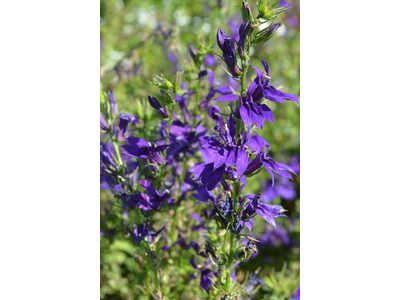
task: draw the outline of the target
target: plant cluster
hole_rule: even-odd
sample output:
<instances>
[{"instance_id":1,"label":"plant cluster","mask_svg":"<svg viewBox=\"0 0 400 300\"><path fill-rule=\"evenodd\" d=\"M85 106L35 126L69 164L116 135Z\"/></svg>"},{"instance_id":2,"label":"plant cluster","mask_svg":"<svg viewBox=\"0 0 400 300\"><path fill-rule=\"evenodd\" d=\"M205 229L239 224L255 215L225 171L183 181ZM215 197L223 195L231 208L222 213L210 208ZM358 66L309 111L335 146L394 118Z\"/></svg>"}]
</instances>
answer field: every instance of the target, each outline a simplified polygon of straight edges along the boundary
<instances>
[{"instance_id":1,"label":"plant cluster","mask_svg":"<svg viewBox=\"0 0 400 300\"><path fill-rule=\"evenodd\" d=\"M101 94L100 128L101 132L100 159L101 187L110 191L115 197L106 209L117 206L120 211L120 224L112 230L122 231L132 242L135 261L143 272L142 296L154 299L179 299L196 281L205 293L203 298L216 299L244 299L254 294L261 284L267 289L279 288L280 284L274 285L271 274L267 285L260 281L256 274L246 276L239 281L235 273L239 264L256 255L264 237L258 239L250 235L256 216L260 216L273 228L277 227L276 218L285 217L285 209L280 205L266 203L266 194L273 197L267 190L285 180L291 180L296 171L292 166L278 162L268 155L272 145L258 134L257 130L274 123L274 115L268 105L269 101L284 104L285 100L298 103L298 96L283 92L272 85L273 78L266 60L261 59L264 71L250 64L250 54L253 47L264 44L274 36L281 25L276 19L288 7L279 5L279 0L269 4L264 0L260 0L257 6L258 14L254 17L247 3L243 2L240 8L242 16L237 38L230 37L219 27L216 33L216 41L220 51L216 52L211 47L212 43L201 41L197 47L189 45L190 60L184 69L177 71L173 80L159 74L149 83L157 87L159 94L148 95L147 102L137 102L137 116L119 111L116 98L112 90ZM269 187L256 194L246 194L246 185L266 170L270 177ZM218 61L232 84L219 87L214 78L214 72L206 67L212 62ZM160 118L157 128L149 126L149 119ZM209 90L203 100L200 95L205 89ZM274 191L288 195L287 189ZM264 242L272 238L270 233Z\"/></svg>"}]
</instances>

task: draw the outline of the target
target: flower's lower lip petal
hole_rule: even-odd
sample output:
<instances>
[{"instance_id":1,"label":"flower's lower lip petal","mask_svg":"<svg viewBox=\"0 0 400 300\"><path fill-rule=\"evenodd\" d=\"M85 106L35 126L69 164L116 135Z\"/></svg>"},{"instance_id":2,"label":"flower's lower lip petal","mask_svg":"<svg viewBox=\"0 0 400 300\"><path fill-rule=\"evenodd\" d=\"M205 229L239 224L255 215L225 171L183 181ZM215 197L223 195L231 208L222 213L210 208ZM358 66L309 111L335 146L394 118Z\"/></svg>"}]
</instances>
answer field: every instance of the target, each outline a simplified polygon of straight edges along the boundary
<instances>
[{"instance_id":1,"label":"flower's lower lip petal","mask_svg":"<svg viewBox=\"0 0 400 300\"><path fill-rule=\"evenodd\" d=\"M238 177L240 177L245 171L248 165L248 158L247 153L245 149L239 149L237 158L236 167Z\"/></svg>"},{"instance_id":2,"label":"flower's lower lip petal","mask_svg":"<svg viewBox=\"0 0 400 300\"><path fill-rule=\"evenodd\" d=\"M222 179L225 167L225 165L224 165L214 171L212 174L209 179L207 183L207 190L211 191L212 190L216 188L221 181Z\"/></svg>"}]
</instances>

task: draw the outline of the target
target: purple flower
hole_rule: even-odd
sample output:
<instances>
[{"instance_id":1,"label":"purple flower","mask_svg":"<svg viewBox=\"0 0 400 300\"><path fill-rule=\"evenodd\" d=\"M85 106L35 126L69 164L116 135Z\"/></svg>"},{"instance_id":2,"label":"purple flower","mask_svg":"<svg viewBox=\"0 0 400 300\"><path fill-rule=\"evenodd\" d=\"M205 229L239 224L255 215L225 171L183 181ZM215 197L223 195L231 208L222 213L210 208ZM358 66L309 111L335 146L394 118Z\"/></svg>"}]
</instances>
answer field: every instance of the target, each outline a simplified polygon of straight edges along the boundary
<instances>
[{"instance_id":1,"label":"purple flower","mask_svg":"<svg viewBox=\"0 0 400 300\"><path fill-rule=\"evenodd\" d=\"M242 220L248 220L254 216L255 213L259 215L270 224L276 228L276 223L274 218L279 217L287 217L283 213L285 210L279 205L269 205L264 203L260 203L260 194L253 196L249 195L245 197L250 200L244 205L245 209L242 212ZM243 203L244 199L242 202Z\"/></svg>"},{"instance_id":2,"label":"purple flower","mask_svg":"<svg viewBox=\"0 0 400 300\"><path fill-rule=\"evenodd\" d=\"M219 141L216 137L211 137L203 139L205 142L206 146L203 146L202 151L208 153L207 161L194 166L191 170L195 178L199 179L202 184L210 191L216 188L226 174L226 179L235 180L244 173L248 165L249 160L245 146L247 142L247 138L244 134L240 135L236 138L236 125L232 116L230 116L226 124L222 127L216 126L214 129L220 133ZM210 152L204 151L207 147ZM236 166L234 171L231 166Z\"/></svg>"},{"instance_id":3,"label":"purple flower","mask_svg":"<svg viewBox=\"0 0 400 300\"><path fill-rule=\"evenodd\" d=\"M215 106L209 106L207 112L210 118L217 123L218 126L224 126L224 119L220 112L220 111L219 107Z\"/></svg>"},{"instance_id":4,"label":"purple flower","mask_svg":"<svg viewBox=\"0 0 400 300\"><path fill-rule=\"evenodd\" d=\"M152 243L155 237L159 235L164 228L165 227L161 228L158 232L155 232L149 228L149 226L145 223L146 224L141 224L136 227L135 229L130 232L132 239L138 244L140 244L147 236L149 244L150 243Z\"/></svg>"},{"instance_id":5,"label":"purple flower","mask_svg":"<svg viewBox=\"0 0 400 300\"><path fill-rule=\"evenodd\" d=\"M209 293L211 286L212 288L213 282L211 278L213 277L213 272L209 269L203 269L201 272L201 277L200 286L208 293Z\"/></svg>"},{"instance_id":6,"label":"purple flower","mask_svg":"<svg viewBox=\"0 0 400 300\"><path fill-rule=\"evenodd\" d=\"M260 137L256 132L254 136L250 138L249 143L248 141L247 146L251 148L254 152L257 152L264 148L270 149L270 144L266 140L261 137Z\"/></svg>"},{"instance_id":7,"label":"purple flower","mask_svg":"<svg viewBox=\"0 0 400 300\"><path fill-rule=\"evenodd\" d=\"M112 145L106 144L102 144L104 145L101 145L100 157L100 161L101 167L108 169L112 169L116 170L119 168L117 163L115 151Z\"/></svg>"},{"instance_id":8,"label":"purple flower","mask_svg":"<svg viewBox=\"0 0 400 300\"><path fill-rule=\"evenodd\" d=\"M180 155L194 155L201 145L201 137L206 134L207 129L198 123L194 128L185 123L183 123L179 120L174 120L171 124L170 130L169 147L167 151L167 155L171 155L177 157ZM164 122L161 125L161 135L164 139L166 135L167 124L168 123Z\"/></svg>"},{"instance_id":9,"label":"purple flower","mask_svg":"<svg viewBox=\"0 0 400 300\"><path fill-rule=\"evenodd\" d=\"M257 172L263 165L270 175L272 180L271 189L274 185L274 176L273 172L274 172L282 176L287 178L292 179L292 177L288 171L296 174L292 168L286 165L279 163L275 162L272 158L266 156L265 148L258 151L254 160L249 163L247 168L244 174L249 176Z\"/></svg>"},{"instance_id":10,"label":"purple flower","mask_svg":"<svg viewBox=\"0 0 400 300\"><path fill-rule=\"evenodd\" d=\"M214 170L213 165L213 163L207 163L209 164L201 163L196 165L190 169L190 172L194 174L194 177L200 181L206 188L209 192L210 191L216 188L221 181L224 173L225 169L226 166L224 165Z\"/></svg>"},{"instance_id":11,"label":"purple flower","mask_svg":"<svg viewBox=\"0 0 400 300\"><path fill-rule=\"evenodd\" d=\"M111 115L114 119L117 116L118 112L118 110L116 100L114 94L112 90L111 89L108 93L109 101L110 99L110 105Z\"/></svg>"},{"instance_id":12,"label":"purple flower","mask_svg":"<svg viewBox=\"0 0 400 300\"><path fill-rule=\"evenodd\" d=\"M199 268L196 264L193 257L190 262L193 267L197 270L200 270L201 272L200 281L200 285L208 294L213 284L212 277L213 279L214 273L213 271L208 268L207 269L207 265L203 268ZM194 241L191 241L191 244L193 244L200 249L199 245Z\"/></svg>"},{"instance_id":13,"label":"purple flower","mask_svg":"<svg viewBox=\"0 0 400 300\"><path fill-rule=\"evenodd\" d=\"M214 73L213 71L209 71L208 76L210 85L210 89L206 97L199 105L200 108L206 108L213 97L217 94L225 95L232 94L232 88L231 90L230 86L223 86L217 89L215 89L214 77Z\"/></svg>"},{"instance_id":14,"label":"purple flower","mask_svg":"<svg viewBox=\"0 0 400 300\"><path fill-rule=\"evenodd\" d=\"M242 175L246 169L248 164L248 158L247 153L245 148L246 140L244 134L236 140L236 123L231 115L228 119L227 125L224 127L215 126L215 130L220 132L220 136L224 143L223 147L217 152L214 158L214 163L213 168L214 170L225 164L227 166L236 166L236 171L238 178Z\"/></svg>"},{"instance_id":15,"label":"purple flower","mask_svg":"<svg viewBox=\"0 0 400 300\"><path fill-rule=\"evenodd\" d=\"M223 53L223 57L226 64L231 73L234 77L238 77L241 73L241 71L239 67L238 67L236 63L237 61L235 49L234 44L235 46L235 40L228 38L228 37L224 31L219 27L218 29L217 36L217 43L219 47L222 51Z\"/></svg>"},{"instance_id":16,"label":"purple flower","mask_svg":"<svg viewBox=\"0 0 400 300\"><path fill-rule=\"evenodd\" d=\"M137 118L132 115L124 114L120 114L119 119L120 119L119 123L119 127L118 140L121 141L122 141L125 133L127 129L127 127L129 123L133 123L140 124L140 122Z\"/></svg>"},{"instance_id":17,"label":"purple flower","mask_svg":"<svg viewBox=\"0 0 400 300\"><path fill-rule=\"evenodd\" d=\"M257 74L257 76L250 85L248 90L245 96L241 97L235 94L222 96L215 99L217 101L231 101L239 99L240 104L239 111L235 112L237 116L241 118L245 124L247 128L250 128L253 123L262 130L264 121L274 122L274 117L270 108L261 102L262 98L272 101L279 102L284 104L284 99L298 102L297 96L279 91L269 84L270 79L269 75L269 65L265 60L261 60L266 72L266 76L265 79L263 73L257 67L253 67Z\"/></svg>"},{"instance_id":18,"label":"purple flower","mask_svg":"<svg viewBox=\"0 0 400 300\"><path fill-rule=\"evenodd\" d=\"M166 190L161 194L153 187L149 181L145 180L139 180L138 182L141 187L147 192L144 193L139 192L133 195L126 199L127 203L130 207L138 207L143 210L156 210L165 202L171 203L175 200L170 197L170 192Z\"/></svg>"},{"instance_id":19,"label":"purple flower","mask_svg":"<svg viewBox=\"0 0 400 300\"><path fill-rule=\"evenodd\" d=\"M180 87L181 91L186 91L186 93L181 94L183 95L176 94L175 99L175 100L179 105L182 112L183 117L186 122L190 120L191 119L191 115L188 109L188 98L192 95L196 93L192 91L193 92L188 91L188 88L186 84L182 81Z\"/></svg>"},{"instance_id":20,"label":"purple flower","mask_svg":"<svg viewBox=\"0 0 400 300\"><path fill-rule=\"evenodd\" d=\"M242 57L244 56L244 49L247 36L249 32L250 27L250 23L248 19L247 21L241 24L239 30L239 34L240 38L238 42L238 52L241 58ZM246 54L247 56L247 53Z\"/></svg>"},{"instance_id":21,"label":"purple flower","mask_svg":"<svg viewBox=\"0 0 400 300\"><path fill-rule=\"evenodd\" d=\"M154 97L149 95L148 96L148 100L151 106L164 118L169 118L169 115L165 108L161 106L160 102Z\"/></svg>"},{"instance_id":22,"label":"purple flower","mask_svg":"<svg viewBox=\"0 0 400 300\"><path fill-rule=\"evenodd\" d=\"M105 131L107 131L108 128L107 123L104 118L101 112L100 113L100 128Z\"/></svg>"},{"instance_id":23,"label":"purple flower","mask_svg":"<svg viewBox=\"0 0 400 300\"><path fill-rule=\"evenodd\" d=\"M121 147L127 152L123 152L127 155L135 158L148 159L150 163L154 164L158 164L160 165L164 162L164 158L162 157L161 152L168 148L168 145L154 146L150 143L138 137L131 136L126 139L127 144Z\"/></svg>"}]
</instances>

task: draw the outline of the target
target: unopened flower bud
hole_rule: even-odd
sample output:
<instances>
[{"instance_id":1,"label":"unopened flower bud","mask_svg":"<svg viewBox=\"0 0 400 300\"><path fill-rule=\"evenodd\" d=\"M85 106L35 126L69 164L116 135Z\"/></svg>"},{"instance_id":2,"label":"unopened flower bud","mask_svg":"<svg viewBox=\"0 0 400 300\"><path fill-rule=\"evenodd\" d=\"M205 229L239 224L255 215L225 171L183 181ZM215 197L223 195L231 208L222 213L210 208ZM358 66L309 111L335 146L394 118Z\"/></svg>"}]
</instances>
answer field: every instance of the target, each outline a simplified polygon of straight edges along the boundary
<instances>
[{"instance_id":1,"label":"unopened flower bud","mask_svg":"<svg viewBox=\"0 0 400 300\"><path fill-rule=\"evenodd\" d=\"M160 102L154 97L149 95L148 96L148 100L151 106L164 118L169 118L169 115L165 108L161 106Z\"/></svg>"}]
</instances>

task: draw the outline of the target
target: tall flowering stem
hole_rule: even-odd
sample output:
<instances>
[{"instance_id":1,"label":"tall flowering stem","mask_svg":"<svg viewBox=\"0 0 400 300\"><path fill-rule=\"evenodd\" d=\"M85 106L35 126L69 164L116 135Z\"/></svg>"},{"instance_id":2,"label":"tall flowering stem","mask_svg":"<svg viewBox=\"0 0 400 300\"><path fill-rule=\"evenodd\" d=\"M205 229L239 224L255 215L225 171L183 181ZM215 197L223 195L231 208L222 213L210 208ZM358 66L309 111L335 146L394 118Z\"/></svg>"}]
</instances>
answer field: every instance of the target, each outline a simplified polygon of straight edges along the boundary
<instances>
[{"instance_id":1,"label":"tall flowering stem","mask_svg":"<svg viewBox=\"0 0 400 300\"><path fill-rule=\"evenodd\" d=\"M227 268L226 272L225 289L226 293L229 294L231 290L231 277L232 267L234 260L235 242L235 238L236 234L230 230L230 244L228 258ZM245 57L241 59L242 73L240 77L240 83L241 89L240 94L242 98L247 88L247 79L246 81L248 66L249 68L248 59ZM240 188L241 184L240 181L240 177L233 183L234 185L233 193L234 205L235 211L238 211L239 207L239 200ZM236 139L238 139L238 136L241 131L243 121L240 119L238 123L237 121ZM236 103L236 109L239 110L239 98ZM226 233L225 239L227 239L229 233L229 229ZM249 40L251 40L251 36L249 36Z\"/></svg>"},{"instance_id":2,"label":"tall flowering stem","mask_svg":"<svg viewBox=\"0 0 400 300\"><path fill-rule=\"evenodd\" d=\"M172 222L171 233L171 242L174 243L177 239L178 234L176 231L177 222L178 218L178 210L179 206L177 205L175 205L174 209L173 224ZM177 199L178 199L181 193L183 184L187 169L187 156L185 156L183 160L183 167L179 181L179 189L177 195Z\"/></svg>"},{"instance_id":3,"label":"tall flowering stem","mask_svg":"<svg viewBox=\"0 0 400 300\"><path fill-rule=\"evenodd\" d=\"M170 133L170 129L173 118L174 110L176 104L174 103L172 106L169 116L167 128L166 133L165 141L165 145L168 145ZM164 178L164 173L166 161L166 157L167 149L165 149L162 154L164 161L161 166L159 179L158 186L158 190L160 189Z\"/></svg>"}]
</instances>

